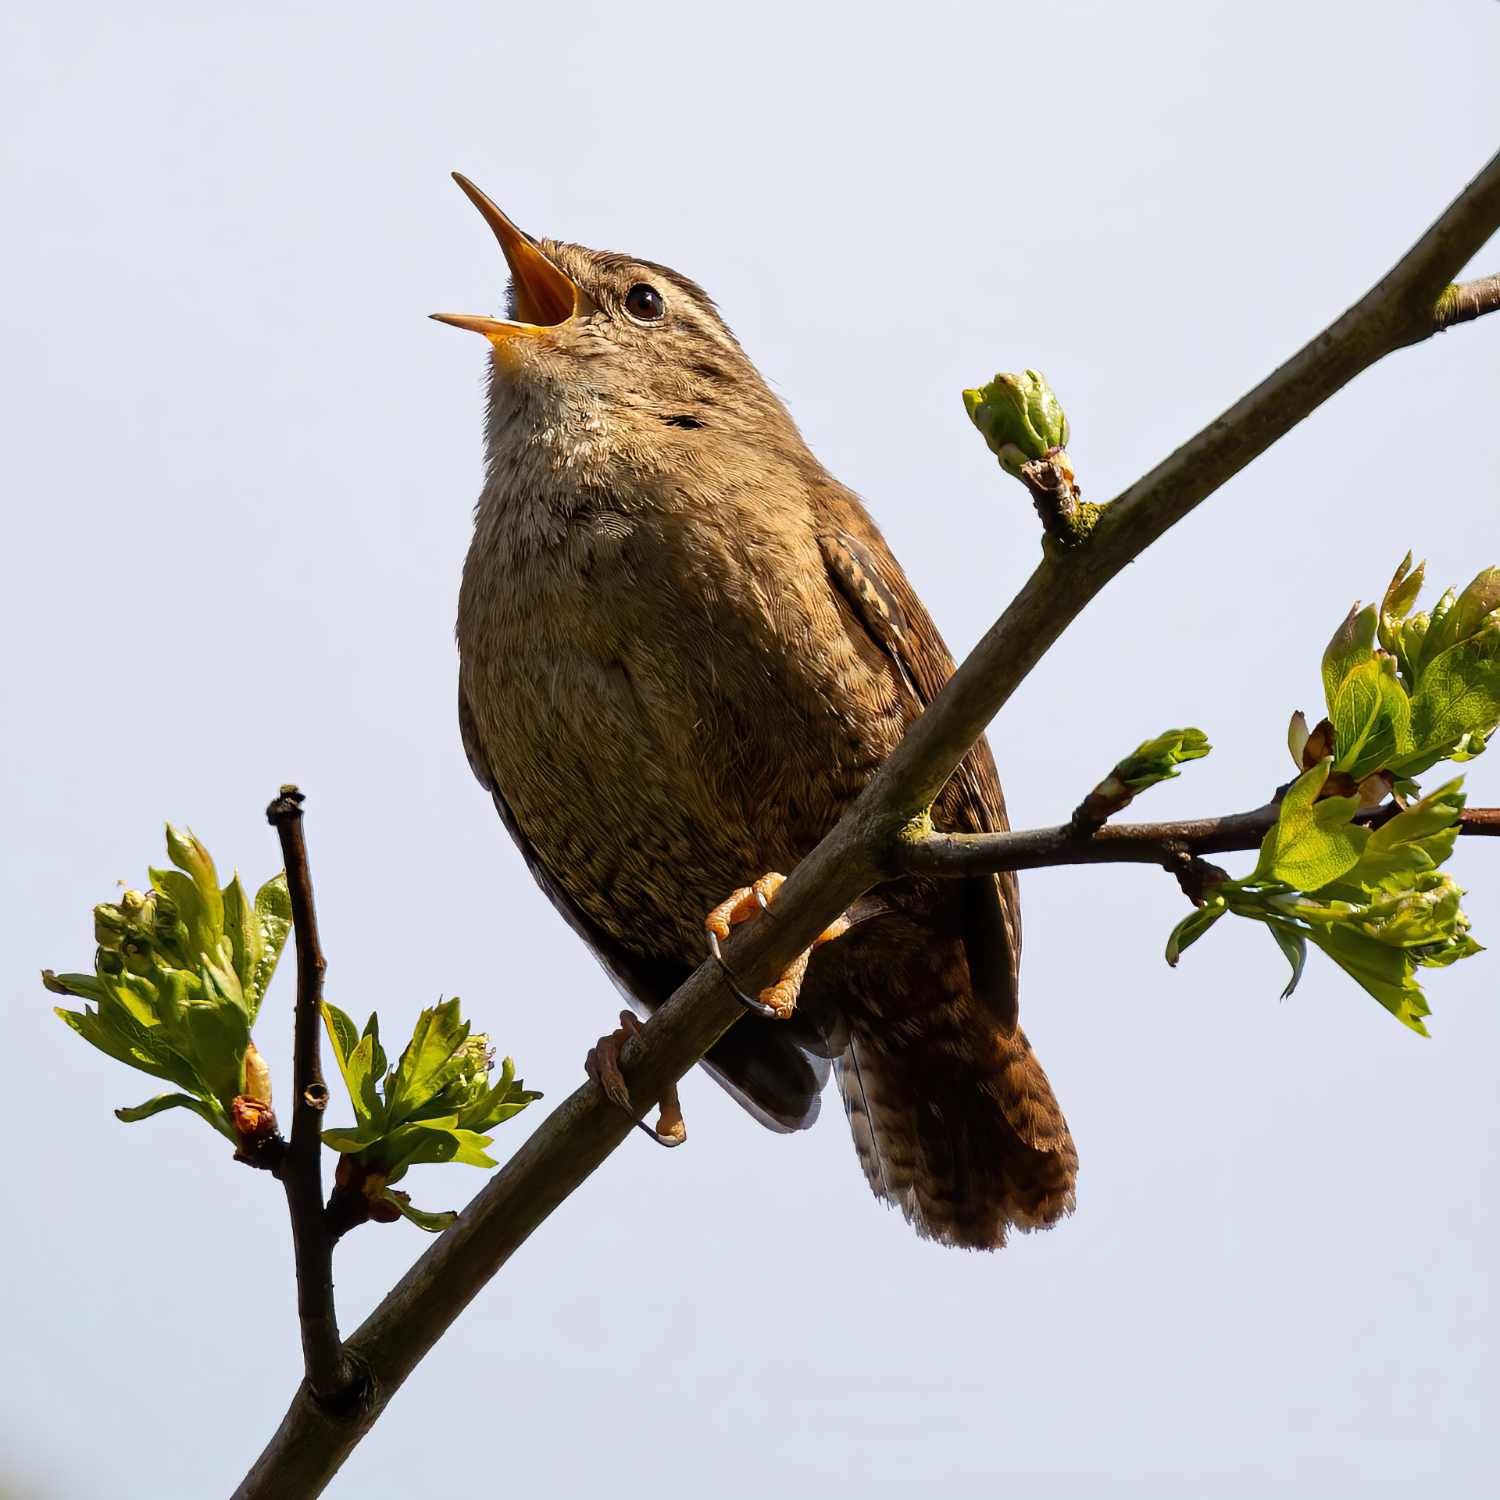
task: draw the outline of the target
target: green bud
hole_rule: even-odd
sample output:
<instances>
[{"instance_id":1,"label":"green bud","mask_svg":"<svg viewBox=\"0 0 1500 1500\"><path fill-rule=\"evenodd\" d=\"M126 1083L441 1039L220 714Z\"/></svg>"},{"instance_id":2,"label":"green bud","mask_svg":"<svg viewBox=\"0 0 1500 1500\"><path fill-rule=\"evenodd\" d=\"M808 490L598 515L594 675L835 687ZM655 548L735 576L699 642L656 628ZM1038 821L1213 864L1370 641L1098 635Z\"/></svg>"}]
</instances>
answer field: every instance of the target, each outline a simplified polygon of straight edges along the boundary
<instances>
[{"instance_id":1,"label":"green bud","mask_svg":"<svg viewBox=\"0 0 1500 1500\"><path fill-rule=\"evenodd\" d=\"M217 876L213 861L206 849L189 830L182 830L167 822L166 838L169 855L174 864L189 875L196 886L212 897L218 894Z\"/></svg>"},{"instance_id":2,"label":"green bud","mask_svg":"<svg viewBox=\"0 0 1500 1500\"><path fill-rule=\"evenodd\" d=\"M998 373L987 386L962 392L967 413L1007 472L1017 477L1026 462L1046 458L1051 449L1068 445L1069 423L1054 393L1040 373L1029 369L1021 376Z\"/></svg>"},{"instance_id":3,"label":"green bud","mask_svg":"<svg viewBox=\"0 0 1500 1500\"><path fill-rule=\"evenodd\" d=\"M1357 924L1364 932L1392 947L1440 946L1454 941L1460 935L1459 924L1466 933L1469 924L1459 905L1463 892L1449 876L1435 870L1417 875L1408 890L1376 892Z\"/></svg>"},{"instance_id":4,"label":"green bud","mask_svg":"<svg viewBox=\"0 0 1500 1500\"><path fill-rule=\"evenodd\" d=\"M95 941L102 948L112 951L118 951L125 940L135 929L135 925L120 904L102 903L94 908ZM138 895L132 891L129 895Z\"/></svg>"}]
</instances>

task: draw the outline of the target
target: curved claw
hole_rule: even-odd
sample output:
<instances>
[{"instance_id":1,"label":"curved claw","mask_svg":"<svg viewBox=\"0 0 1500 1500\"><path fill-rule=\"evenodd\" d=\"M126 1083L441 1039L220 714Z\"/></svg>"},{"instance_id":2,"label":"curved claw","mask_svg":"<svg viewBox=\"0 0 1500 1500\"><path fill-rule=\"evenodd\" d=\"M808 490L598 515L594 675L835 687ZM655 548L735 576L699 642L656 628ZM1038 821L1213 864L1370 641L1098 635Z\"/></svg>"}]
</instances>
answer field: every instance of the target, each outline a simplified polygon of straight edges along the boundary
<instances>
[{"instance_id":1,"label":"curved claw","mask_svg":"<svg viewBox=\"0 0 1500 1500\"><path fill-rule=\"evenodd\" d=\"M679 1135L666 1134L653 1128L642 1118L636 1116L633 1105L624 1090L616 1088L605 1088L606 1096L630 1118L635 1126L663 1147L674 1148L684 1142L686 1138L685 1130Z\"/></svg>"},{"instance_id":2,"label":"curved claw","mask_svg":"<svg viewBox=\"0 0 1500 1500\"><path fill-rule=\"evenodd\" d=\"M634 1118L633 1123L659 1145L669 1149L674 1148L684 1143L687 1135L675 1136L662 1133L646 1123L644 1119Z\"/></svg>"},{"instance_id":3,"label":"curved claw","mask_svg":"<svg viewBox=\"0 0 1500 1500\"><path fill-rule=\"evenodd\" d=\"M718 935L710 929L707 933L708 947L713 958L718 962L727 988L743 1006L754 1014L773 1019L782 1019L779 1011L749 996L739 988L735 975L722 954Z\"/></svg>"}]
</instances>

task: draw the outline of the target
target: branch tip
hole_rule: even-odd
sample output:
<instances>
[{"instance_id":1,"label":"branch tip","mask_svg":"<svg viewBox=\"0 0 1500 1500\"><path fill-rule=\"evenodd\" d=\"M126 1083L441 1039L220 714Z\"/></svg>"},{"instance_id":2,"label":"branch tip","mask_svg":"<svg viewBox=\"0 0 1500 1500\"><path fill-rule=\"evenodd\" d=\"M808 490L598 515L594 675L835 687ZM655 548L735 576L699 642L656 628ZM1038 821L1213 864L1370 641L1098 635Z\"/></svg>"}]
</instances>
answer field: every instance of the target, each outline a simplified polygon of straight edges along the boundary
<instances>
[{"instance_id":1,"label":"branch tip","mask_svg":"<svg viewBox=\"0 0 1500 1500\"><path fill-rule=\"evenodd\" d=\"M323 974L326 968L318 936L312 883L303 826L302 793L293 785L284 785L267 810L267 818L277 829L284 857L297 953L297 986L294 1033L294 1107L289 1141L282 1156L280 1176L284 1184L292 1226L305 1371L308 1388L322 1401L342 1399L352 1378L350 1365L339 1336L332 1277L332 1255L336 1238L323 1199L321 1180L321 1120L330 1096L321 1074L320 1043Z\"/></svg>"}]
</instances>

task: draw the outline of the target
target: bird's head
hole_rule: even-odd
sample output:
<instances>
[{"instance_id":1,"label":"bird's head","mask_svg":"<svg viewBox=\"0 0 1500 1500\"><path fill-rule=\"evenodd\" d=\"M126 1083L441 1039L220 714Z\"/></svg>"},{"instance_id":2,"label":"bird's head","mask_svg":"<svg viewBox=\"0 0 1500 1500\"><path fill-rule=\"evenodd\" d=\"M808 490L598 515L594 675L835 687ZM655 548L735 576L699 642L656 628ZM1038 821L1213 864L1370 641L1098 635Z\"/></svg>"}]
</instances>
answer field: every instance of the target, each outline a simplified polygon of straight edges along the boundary
<instances>
[{"instance_id":1,"label":"bird's head","mask_svg":"<svg viewBox=\"0 0 1500 1500\"><path fill-rule=\"evenodd\" d=\"M525 234L474 184L455 172L454 177L498 238L512 274L504 317L434 313L436 320L484 335L492 344L491 450L537 443L545 432L548 443L627 451L636 464L677 454L696 441L742 443L787 440L802 448L783 406L771 393L704 291L694 282L660 264Z\"/></svg>"}]
</instances>

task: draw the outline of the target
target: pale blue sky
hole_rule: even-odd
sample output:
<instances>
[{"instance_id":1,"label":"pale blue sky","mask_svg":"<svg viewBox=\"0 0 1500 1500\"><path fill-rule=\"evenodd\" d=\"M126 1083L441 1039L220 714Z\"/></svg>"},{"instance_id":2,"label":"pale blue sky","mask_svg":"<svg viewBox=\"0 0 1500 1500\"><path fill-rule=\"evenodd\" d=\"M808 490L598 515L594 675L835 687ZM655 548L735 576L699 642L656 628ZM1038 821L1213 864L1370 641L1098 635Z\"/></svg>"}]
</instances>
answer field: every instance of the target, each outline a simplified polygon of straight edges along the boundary
<instances>
[{"instance_id":1,"label":"pale blue sky","mask_svg":"<svg viewBox=\"0 0 1500 1500\"><path fill-rule=\"evenodd\" d=\"M55 1021L35 971L88 964L91 905L162 857L161 820L190 822L222 863L258 882L280 863L261 810L283 779L304 786L333 1000L394 1030L450 992L555 1102L619 1003L596 966L541 899L464 763L454 720L453 604L479 478L482 344L424 316L497 307L504 277L496 245L447 173L469 174L527 229L663 260L705 284L831 470L864 495L957 652L993 620L1038 555L1034 515L964 420L958 392L998 371L1038 366L1062 395L1086 497L1115 494L1360 296L1500 145L1500 7L1491 0L1217 5L90 4L12 0L0 21L5 618L4 1227L0 1231L0 1465L37 1496L188 1500L228 1493L278 1422L300 1370L282 1195L185 1113L124 1127L110 1112L156 1091ZM683 1089L691 1142L668 1154L635 1137L536 1235L423 1366L327 1493L512 1492L543 1496L1362 1497L1490 1495L1497 1470L1497 955L1431 977L1432 1041L1416 1039L1316 956L1293 1001L1270 939L1224 923L1172 973L1160 953L1184 900L1151 869L1027 875L1023 1014L1080 1146L1079 1212L1058 1229L982 1258L925 1245L868 1195L834 1100L811 1134L771 1137L696 1073ZM1059 821L1118 753L1171 724L1201 725L1218 747L1144 809L1161 817L1255 806L1286 775L1285 720L1316 705L1318 651L1352 600L1377 594L1409 545L1443 585L1500 558L1500 317L1396 356L1355 382L1110 587L997 720L992 736L1017 826ZM351 1330L427 1241L404 1224L361 1229L338 1254L341 1314ZM1479 939L1500 950L1500 849L1481 844L1454 859ZM290 983L278 981L258 1036L285 1091ZM453 1166L415 1177L422 1204L461 1203L481 1178ZM1473 765L1473 799L1500 803L1500 756ZM541 1118L544 1103L500 1134L507 1151Z\"/></svg>"}]
</instances>

